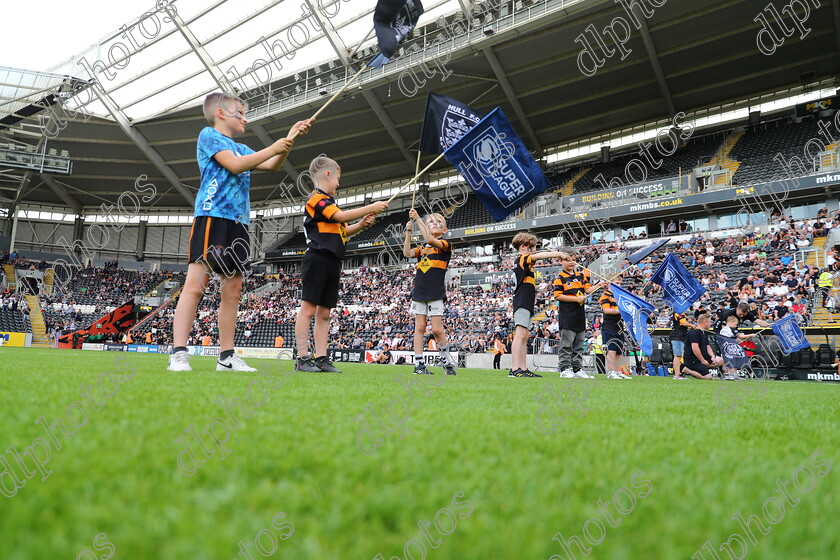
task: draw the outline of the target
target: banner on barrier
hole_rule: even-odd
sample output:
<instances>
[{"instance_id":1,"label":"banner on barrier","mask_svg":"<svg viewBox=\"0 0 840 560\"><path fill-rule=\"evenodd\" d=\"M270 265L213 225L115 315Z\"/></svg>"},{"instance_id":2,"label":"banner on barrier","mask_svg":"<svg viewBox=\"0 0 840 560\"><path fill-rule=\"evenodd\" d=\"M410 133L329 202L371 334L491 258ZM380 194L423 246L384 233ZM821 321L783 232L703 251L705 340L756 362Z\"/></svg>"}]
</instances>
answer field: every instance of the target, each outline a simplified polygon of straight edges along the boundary
<instances>
[{"instance_id":1,"label":"banner on barrier","mask_svg":"<svg viewBox=\"0 0 840 560\"><path fill-rule=\"evenodd\" d=\"M84 350L103 351L105 345L102 343L83 343L82 346L82 350Z\"/></svg>"},{"instance_id":2,"label":"banner on barrier","mask_svg":"<svg viewBox=\"0 0 840 560\"><path fill-rule=\"evenodd\" d=\"M393 365L401 358L405 358L405 364L414 365L414 351L398 351L392 350L390 364ZM424 351L424 356L425 364L431 366L444 366L443 360L437 351ZM380 350L364 350L364 362L369 363L374 363L382 351ZM456 363L459 363L460 351L451 351L450 355Z\"/></svg>"},{"instance_id":3,"label":"banner on barrier","mask_svg":"<svg viewBox=\"0 0 840 560\"><path fill-rule=\"evenodd\" d=\"M235 353L239 356L243 358L272 359L277 359L279 354L280 359L292 359L292 348L265 348L243 347L235 347Z\"/></svg>"},{"instance_id":4,"label":"banner on barrier","mask_svg":"<svg viewBox=\"0 0 840 560\"><path fill-rule=\"evenodd\" d=\"M187 346L187 350L190 355L203 356L219 356L220 352L220 346Z\"/></svg>"},{"instance_id":5,"label":"banner on barrier","mask_svg":"<svg viewBox=\"0 0 840 560\"><path fill-rule=\"evenodd\" d=\"M159 349L158 345L146 345L128 344L126 351L130 352L147 353L158 353Z\"/></svg>"},{"instance_id":6,"label":"banner on barrier","mask_svg":"<svg viewBox=\"0 0 840 560\"><path fill-rule=\"evenodd\" d=\"M0 332L0 339L2 339L2 346L19 347L26 347L26 334L24 333Z\"/></svg>"}]
</instances>

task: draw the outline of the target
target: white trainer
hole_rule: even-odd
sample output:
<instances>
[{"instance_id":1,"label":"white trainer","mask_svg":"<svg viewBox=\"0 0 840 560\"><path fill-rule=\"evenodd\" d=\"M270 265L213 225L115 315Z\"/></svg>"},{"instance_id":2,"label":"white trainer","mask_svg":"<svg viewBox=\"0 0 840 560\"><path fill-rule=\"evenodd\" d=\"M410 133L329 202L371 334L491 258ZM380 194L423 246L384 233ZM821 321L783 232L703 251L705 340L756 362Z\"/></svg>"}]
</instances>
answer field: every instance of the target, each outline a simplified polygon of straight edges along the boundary
<instances>
[{"instance_id":1,"label":"white trainer","mask_svg":"<svg viewBox=\"0 0 840 560\"><path fill-rule=\"evenodd\" d=\"M251 367L241 358L235 354L223 360L221 358L217 363L216 371L238 371L253 372L258 370Z\"/></svg>"},{"instance_id":2,"label":"white trainer","mask_svg":"<svg viewBox=\"0 0 840 560\"><path fill-rule=\"evenodd\" d=\"M581 370L572 373L575 378L589 379L593 379L594 377L587 374Z\"/></svg>"},{"instance_id":3,"label":"white trainer","mask_svg":"<svg viewBox=\"0 0 840 560\"><path fill-rule=\"evenodd\" d=\"M167 371L184 372L193 371L189 363L189 354L185 351L179 351L170 355Z\"/></svg>"},{"instance_id":4,"label":"white trainer","mask_svg":"<svg viewBox=\"0 0 840 560\"><path fill-rule=\"evenodd\" d=\"M610 371L609 373L608 371L606 378L609 379L627 379L627 377L620 372L616 371Z\"/></svg>"},{"instance_id":5,"label":"white trainer","mask_svg":"<svg viewBox=\"0 0 840 560\"><path fill-rule=\"evenodd\" d=\"M570 369L565 369L560 372L559 376L562 378L575 378L576 376L572 370Z\"/></svg>"}]
</instances>

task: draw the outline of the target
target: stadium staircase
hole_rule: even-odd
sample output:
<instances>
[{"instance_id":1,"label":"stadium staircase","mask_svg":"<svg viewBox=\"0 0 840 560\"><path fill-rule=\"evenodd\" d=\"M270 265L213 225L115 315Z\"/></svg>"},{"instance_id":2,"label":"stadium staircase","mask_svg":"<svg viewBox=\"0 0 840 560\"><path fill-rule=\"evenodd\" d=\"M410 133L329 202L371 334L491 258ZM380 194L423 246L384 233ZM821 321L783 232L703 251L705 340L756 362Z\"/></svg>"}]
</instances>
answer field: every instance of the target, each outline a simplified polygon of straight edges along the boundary
<instances>
[{"instance_id":1,"label":"stadium staircase","mask_svg":"<svg viewBox=\"0 0 840 560\"><path fill-rule=\"evenodd\" d=\"M833 144L829 145L824 149L827 153L823 155L820 161L819 170L829 170L833 169L832 165L838 163L837 159L838 155L836 151L838 143Z\"/></svg>"},{"instance_id":2,"label":"stadium staircase","mask_svg":"<svg viewBox=\"0 0 840 560\"><path fill-rule=\"evenodd\" d=\"M263 296L267 294L272 293L276 291L282 287L285 284L281 282L270 282L247 293L248 297L255 296Z\"/></svg>"},{"instance_id":3,"label":"stadium staircase","mask_svg":"<svg viewBox=\"0 0 840 560\"><path fill-rule=\"evenodd\" d=\"M580 171L566 183L562 187L560 192L561 196L567 196L571 195L574 191L574 187L576 182L589 172L593 168L585 168Z\"/></svg>"},{"instance_id":4,"label":"stadium staircase","mask_svg":"<svg viewBox=\"0 0 840 560\"><path fill-rule=\"evenodd\" d=\"M811 324L814 326L829 326L829 315L827 310L822 304L822 296L818 294L815 298L812 308L812 319ZM824 253L827 237L820 237L814 239L812 247L818 251L809 251L806 255L805 263L811 270L815 267L819 267L817 256L818 252ZM809 342L813 342L809 337Z\"/></svg>"},{"instance_id":5,"label":"stadium staircase","mask_svg":"<svg viewBox=\"0 0 840 560\"><path fill-rule=\"evenodd\" d=\"M33 336L32 341L32 347L43 348L50 348L51 346L49 337L46 332L45 323L41 306L37 296L31 295L25 295L25 299L29 308L29 318L32 329Z\"/></svg>"},{"instance_id":6,"label":"stadium staircase","mask_svg":"<svg viewBox=\"0 0 840 560\"><path fill-rule=\"evenodd\" d=\"M730 180L735 174L741 166L741 162L735 160L729 157L732 150L744 134L744 131L739 131L732 134L724 140L720 148L708 165L719 165L721 168L730 172L728 176ZM716 177L714 186L727 185L727 175L721 174Z\"/></svg>"},{"instance_id":7,"label":"stadium staircase","mask_svg":"<svg viewBox=\"0 0 840 560\"><path fill-rule=\"evenodd\" d=\"M5 275L7 279L9 286L15 286L15 270L13 265L9 264L4 264L3 266Z\"/></svg>"},{"instance_id":8,"label":"stadium staircase","mask_svg":"<svg viewBox=\"0 0 840 560\"><path fill-rule=\"evenodd\" d=\"M55 271L53 268L46 268L44 276L44 288L46 294L52 294L54 289L54 285Z\"/></svg>"}]
</instances>

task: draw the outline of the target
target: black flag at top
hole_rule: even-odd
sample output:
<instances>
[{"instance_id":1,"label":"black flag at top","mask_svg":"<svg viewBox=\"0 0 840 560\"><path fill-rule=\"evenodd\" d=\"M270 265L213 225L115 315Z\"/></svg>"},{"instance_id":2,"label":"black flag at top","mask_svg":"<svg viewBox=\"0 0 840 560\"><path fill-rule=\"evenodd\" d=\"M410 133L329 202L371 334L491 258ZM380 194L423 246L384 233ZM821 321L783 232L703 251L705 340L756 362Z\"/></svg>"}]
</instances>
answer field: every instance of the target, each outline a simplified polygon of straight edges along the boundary
<instances>
[{"instance_id":1,"label":"black flag at top","mask_svg":"<svg viewBox=\"0 0 840 560\"><path fill-rule=\"evenodd\" d=\"M421 132L419 148L421 152L438 154L443 153L448 147L452 145L481 120L485 115L456 100L434 92L428 92L425 115Z\"/></svg>"},{"instance_id":2,"label":"black flag at top","mask_svg":"<svg viewBox=\"0 0 840 560\"><path fill-rule=\"evenodd\" d=\"M374 13L374 26L380 51L367 65L373 68L380 68L392 57L405 37L413 30L424 10L420 0L378 0Z\"/></svg>"}]
</instances>

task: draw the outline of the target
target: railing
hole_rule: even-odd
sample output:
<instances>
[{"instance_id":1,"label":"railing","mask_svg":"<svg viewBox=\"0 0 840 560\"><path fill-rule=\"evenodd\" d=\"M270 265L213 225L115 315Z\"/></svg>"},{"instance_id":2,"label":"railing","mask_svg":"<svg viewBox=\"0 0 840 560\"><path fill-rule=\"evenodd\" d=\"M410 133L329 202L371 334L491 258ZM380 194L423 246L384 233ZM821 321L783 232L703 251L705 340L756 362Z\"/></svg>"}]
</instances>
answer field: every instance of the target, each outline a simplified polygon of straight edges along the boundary
<instances>
[{"instance_id":1,"label":"railing","mask_svg":"<svg viewBox=\"0 0 840 560\"><path fill-rule=\"evenodd\" d=\"M647 202L665 200L682 197L693 193L690 182L691 175L684 175L680 177L666 178L659 180L653 180L643 184L629 185L616 189L578 193L560 197L560 212L574 212L587 211L597 208L606 208L634 203L643 204ZM658 190L648 190L644 193L626 195L617 193L621 191L629 191L641 187L647 187L662 183L662 187Z\"/></svg>"},{"instance_id":2,"label":"railing","mask_svg":"<svg viewBox=\"0 0 840 560\"><path fill-rule=\"evenodd\" d=\"M14 145L0 146L0 164L11 167L34 170L40 172L45 172L67 174L72 173L72 161L68 156L55 153L48 154L18 147Z\"/></svg>"},{"instance_id":3,"label":"railing","mask_svg":"<svg viewBox=\"0 0 840 560\"><path fill-rule=\"evenodd\" d=\"M824 248L816 247L810 246L812 247L802 248L797 252L802 262L806 263L809 255L813 253L815 261L815 266L821 269L824 267L825 261L825 253ZM796 263L796 254L794 257Z\"/></svg>"},{"instance_id":4,"label":"railing","mask_svg":"<svg viewBox=\"0 0 840 560\"><path fill-rule=\"evenodd\" d=\"M720 169L711 172L708 182L704 190L715 190L731 188L732 184L732 172L728 169ZM718 178L722 176L724 177L724 181L720 184L718 184Z\"/></svg>"},{"instance_id":5,"label":"railing","mask_svg":"<svg viewBox=\"0 0 840 560\"><path fill-rule=\"evenodd\" d=\"M819 160L815 165L815 171L826 172L840 170L840 154L838 154L838 149L820 152L815 159Z\"/></svg>"},{"instance_id":6,"label":"railing","mask_svg":"<svg viewBox=\"0 0 840 560\"><path fill-rule=\"evenodd\" d=\"M423 37L423 44L419 51L410 52L411 44L405 45L405 54L389 62L377 69L371 69L358 80L359 85L389 77L393 79L406 70L444 58L448 60L453 53L477 52L484 47L501 41L499 34L505 31L522 33L525 25L542 26L546 24L545 17L549 14L557 14L562 17L568 15L565 10L574 5L581 4L584 0L541 0L526 8L522 2L515 2L514 9L502 10L493 20L482 23L471 20L459 20L459 28L465 30L458 34L453 33L447 40L430 45ZM285 87L294 89L294 94L278 99L275 92L267 103L253 107L247 114L248 120L254 121L302 106L315 103L336 92L356 73L349 68L345 68L345 78L319 85L311 84L309 79L300 80ZM505 8L511 5L511 1L503 2ZM300 74L306 74L308 79L308 71L301 71ZM505 11L511 12L505 16Z\"/></svg>"}]
</instances>

